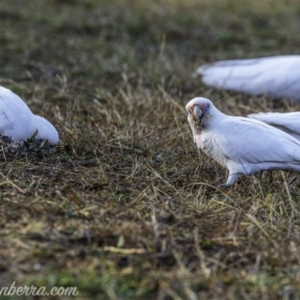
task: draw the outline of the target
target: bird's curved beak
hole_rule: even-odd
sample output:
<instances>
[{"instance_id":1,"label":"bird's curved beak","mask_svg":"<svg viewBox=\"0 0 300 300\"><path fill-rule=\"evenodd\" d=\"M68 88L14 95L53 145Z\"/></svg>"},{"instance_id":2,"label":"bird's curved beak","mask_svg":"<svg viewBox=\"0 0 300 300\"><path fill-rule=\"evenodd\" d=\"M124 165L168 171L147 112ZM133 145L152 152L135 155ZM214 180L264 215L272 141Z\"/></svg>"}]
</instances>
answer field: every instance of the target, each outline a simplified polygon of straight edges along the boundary
<instances>
[{"instance_id":1,"label":"bird's curved beak","mask_svg":"<svg viewBox=\"0 0 300 300\"><path fill-rule=\"evenodd\" d=\"M201 118L202 120L203 113L201 109L198 105L194 105L190 107L187 107L186 109L188 113L188 119L190 119L199 124L201 123Z\"/></svg>"},{"instance_id":2,"label":"bird's curved beak","mask_svg":"<svg viewBox=\"0 0 300 300\"><path fill-rule=\"evenodd\" d=\"M201 118L202 120L203 113L199 106L197 105L196 104L193 108L193 116L194 120L198 123L201 123Z\"/></svg>"}]
</instances>

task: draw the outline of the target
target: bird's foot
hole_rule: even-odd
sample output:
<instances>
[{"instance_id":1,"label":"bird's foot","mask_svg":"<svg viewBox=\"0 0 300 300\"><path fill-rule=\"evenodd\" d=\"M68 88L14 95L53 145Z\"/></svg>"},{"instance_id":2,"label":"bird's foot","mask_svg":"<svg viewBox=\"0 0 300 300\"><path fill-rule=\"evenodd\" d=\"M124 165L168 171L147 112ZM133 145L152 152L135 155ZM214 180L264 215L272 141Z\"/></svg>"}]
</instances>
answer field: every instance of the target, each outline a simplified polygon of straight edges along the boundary
<instances>
[{"instance_id":1,"label":"bird's foot","mask_svg":"<svg viewBox=\"0 0 300 300\"><path fill-rule=\"evenodd\" d=\"M226 189L230 187L230 186L225 183L226 184L221 184L217 186L219 189Z\"/></svg>"}]
</instances>

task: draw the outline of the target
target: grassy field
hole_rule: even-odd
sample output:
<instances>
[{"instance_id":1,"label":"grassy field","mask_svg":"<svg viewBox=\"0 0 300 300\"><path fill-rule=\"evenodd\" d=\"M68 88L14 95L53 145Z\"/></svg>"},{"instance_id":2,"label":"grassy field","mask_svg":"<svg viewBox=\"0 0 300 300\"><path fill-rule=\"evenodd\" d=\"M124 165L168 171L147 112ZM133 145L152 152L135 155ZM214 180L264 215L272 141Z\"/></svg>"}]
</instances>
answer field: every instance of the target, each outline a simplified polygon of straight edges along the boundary
<instances>
[{"instance_id":1,"label":"grassy field","mask_svg":"<svg viewBox=\"0 0 300 300\"><path fill-rule=\"evenodd\" d=\"M201 63L224 59L300 53L300 5L298 1L182 0L143 1L125 0L32 0L28 1L0 0L0 84L20 95L34 112L48 118L60 132L61 143L53 155L4 156L1 151L0 168L0 287L13 284L55 287L77 286L79 299L300 299L300 176L278 171L268 175L260 182L249 176L229 190L218 190L217 185L226 181L226 170L197 150L193 143L184 107L191 98L202 96L212 99L218 108L227 114L238 115L268 110L281 111L300 110L300 106L261 97L256 98L225 91L217 91L202 84L201 79L190 76ZM26 297L26 299L48 299L44 297ZM49 299L70 299L66 296Z\"/></svg>"}]
</instances>

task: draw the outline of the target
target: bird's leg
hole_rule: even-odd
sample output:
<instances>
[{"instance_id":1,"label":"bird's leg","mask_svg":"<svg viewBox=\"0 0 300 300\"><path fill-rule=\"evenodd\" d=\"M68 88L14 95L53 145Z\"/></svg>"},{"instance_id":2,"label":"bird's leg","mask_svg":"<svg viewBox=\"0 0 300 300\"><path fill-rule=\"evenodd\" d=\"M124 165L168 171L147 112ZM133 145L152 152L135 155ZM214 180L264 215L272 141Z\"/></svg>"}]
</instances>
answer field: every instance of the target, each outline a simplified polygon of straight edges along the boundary
<instances>
[{"instance_id":1,"label":"bird's leg","mask_svg":"<svg viewBox=\"0 0 300 300\"><path fill-rule=\"evenodd\" d=\"M225 183L226 184L222 184L218 185L218 188L221 189L229 188L229 186Z\"/></svg>"},{"instance_id":2,"label":"bird's leg","mask_svg":"<svg viewBox=\"0 0 300 300\"><path fill-rule=\"evenodd\" d=\"M219 186L217 187L221 189L226 188L231 186L238 181L240 176L239 173L230 173L228 177L227 182L224 184L219 185Z\"/></svg>"},{"instance_id":3,"label":"bird's leg","mask_svg":"<svg viewBox=\"0 0 300 300\"><path fill-rule=\"evenodd\" d=\"M260 180L262 179L263 171L259 171L261 172L258 172L254 174L257 179Z\"/></svg>"},{"instance_id":4,"label":"bird's leg","mask_svg":"<svg viewBox=\"0 0 300 300\"><path fill-rule=\"evenodd\" d=\"M271 169L268 173L269 177L269 183L270 185L273 181L273 172Z\"/></svg>"},{"instance_id":5,"label":"bird's leg","mask_svg":"<svg viewBox=\"0 0 300 300\"><path fill-rule=\"evenodd\" d=\"M263 171L258 171L260 172L257 172L253 174L255 178L254 180L254 182L257 182L255 179L257 179L259 183L260 181L261 183L263 175Z\"/></svg>"}]
</instances>

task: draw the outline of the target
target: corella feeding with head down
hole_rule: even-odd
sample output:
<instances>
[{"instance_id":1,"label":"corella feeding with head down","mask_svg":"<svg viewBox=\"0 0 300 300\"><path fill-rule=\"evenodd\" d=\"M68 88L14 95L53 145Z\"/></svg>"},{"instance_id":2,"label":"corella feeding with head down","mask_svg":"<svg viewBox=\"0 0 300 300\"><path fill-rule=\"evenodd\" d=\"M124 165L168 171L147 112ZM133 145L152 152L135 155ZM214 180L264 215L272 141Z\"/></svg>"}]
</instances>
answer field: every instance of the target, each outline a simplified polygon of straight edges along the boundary
<instances>
[{"instance_id":1,"label":"corella feeding with head down","mask_svg":"<svg viewBox=\"0 0 300 300\"><path fill-rule=\"evenodd\" d=\"M20 97L15 94L10 90L0 86L0 135L9 137L13 142L25 141L29 138L35 135L36 140L47 140L50 145L54 145L58 144L59 140L59 136L57 131L53 125L48 121L44 118L33 114L30 109Z\"/></svg>"},{"instance_id":2,"label":"corella feeding with head down","mask_svg":"<svg viewBox=\"0 0 300 300\"><path fill-rule=\"evenodd\" d=\"M290 170L300 172L300 142L290 135L278 129L260 121L248 118L231 116L226 115L219 111L209 99L199 97L193 99L185 106L188 113L188 121L192 130L194 141L198 147L220 164L228 169L229 175L226 183L219 186L222 187L232 186L238 180L241 175L249 175L261 172L267 170Z\"/></svg>"}]
</instances>

